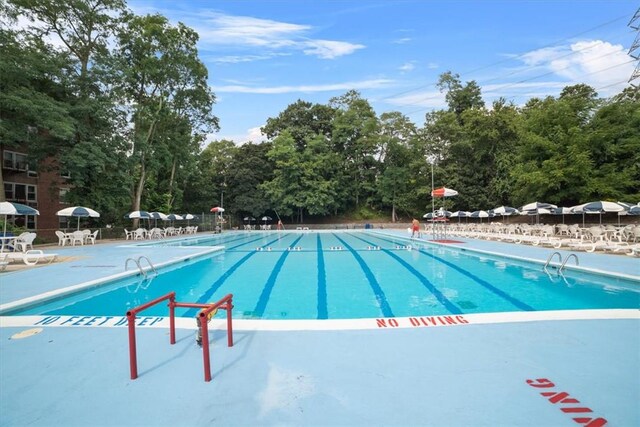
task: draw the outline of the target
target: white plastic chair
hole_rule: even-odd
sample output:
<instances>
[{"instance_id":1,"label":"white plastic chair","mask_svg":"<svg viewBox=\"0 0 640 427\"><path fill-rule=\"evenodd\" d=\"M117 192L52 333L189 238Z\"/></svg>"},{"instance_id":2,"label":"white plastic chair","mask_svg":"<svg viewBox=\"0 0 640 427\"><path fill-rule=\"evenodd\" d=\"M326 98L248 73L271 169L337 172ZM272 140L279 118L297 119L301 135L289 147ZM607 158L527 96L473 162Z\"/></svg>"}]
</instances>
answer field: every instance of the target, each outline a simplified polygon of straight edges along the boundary
<instances>
[{"instance_id":1,"label":"white plastic chair","mask_svg":"<svg viewBox=\"0 0 640 427\"><path fill-rule=\"evenodd\" d=\"M37 236L36 233L24 233L16 240L14 245L16 250L18 250L21 252L26 252L29 247L33 250L33 242Z\"/></svg>"},{"instance_id":2,"label":"white plastic chair","mask_svg":"<svg viewBox=\"0 0 640 427\"><path fill-rule=\"evenodd\" d=\"M86 243L90 243L94 245L96 241L99 230L97 230L87 236L85 236L85 241Z\"/></svg>"},{"instance_id":3,"label":"white plastic chair","mask_svg":"<svg viewBox=\"0 0 640 427\"><path fill-rule=\"evenodd\" d=\"M58 229L55 233L59 240L58 243L59 246L65 246L68 242L70 245L71 241L71 240L70 236L59 230Z\"/></svg>"},{"instance_id":4,"label":"white plastic chair","mask_svg":"<svg viewBox=\"0 0 640 427\"><path fill-rule=\"evenodd\" d=\"M71 243L74 247L78 242L80 245L84 245L84 235L83 231L74 231L71 235Z\"/></svg>"}]
</instances>

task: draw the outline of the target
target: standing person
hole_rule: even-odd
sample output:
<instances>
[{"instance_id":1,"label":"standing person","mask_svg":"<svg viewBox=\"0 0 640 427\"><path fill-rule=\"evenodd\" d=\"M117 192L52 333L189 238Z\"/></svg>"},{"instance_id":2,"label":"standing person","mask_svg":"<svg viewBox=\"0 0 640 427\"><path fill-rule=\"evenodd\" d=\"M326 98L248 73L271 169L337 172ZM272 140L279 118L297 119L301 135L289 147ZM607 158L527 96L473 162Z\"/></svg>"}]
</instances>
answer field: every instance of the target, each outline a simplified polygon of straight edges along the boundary
<instances>
[{"instance_id":1,"label":"standing person","mask_svg":"<svg viewBox=\"0 0 640 427\"><path fill-rule=\"evenodd\" d=\"M277 228L277 230L282 230L283 228L283 224L281 220L282 219L278 219Z\"/></svg>"},{"instance_id":2,"label":"standing person","mask_svg":"<svg viewBox=\"0 0 640 427\"><path fill-rule=\"evenodd\" d=\"M412 221L412 232L411 236L412 238L417 234L418 237L420 237L420 225L418 220L414 218Z\"/></svg>"}]
</instances>

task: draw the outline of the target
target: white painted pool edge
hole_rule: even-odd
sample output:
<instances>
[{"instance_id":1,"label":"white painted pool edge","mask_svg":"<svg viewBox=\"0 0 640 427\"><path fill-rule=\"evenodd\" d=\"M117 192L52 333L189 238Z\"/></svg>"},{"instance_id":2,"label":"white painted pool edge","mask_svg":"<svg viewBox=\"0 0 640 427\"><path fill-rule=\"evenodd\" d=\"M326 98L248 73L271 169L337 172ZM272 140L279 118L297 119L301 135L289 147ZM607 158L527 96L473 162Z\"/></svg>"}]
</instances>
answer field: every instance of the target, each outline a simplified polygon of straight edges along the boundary
<instances>
[{"instance_id":1,"label":"white painted pool edge","mask_svg":"<svg viewBox=\"0 0 640 427\"><path fill-rule=\"evenodd\" d=\"M121 273L114 274L78 284L35 295L30 297L10 302L4 304L0 304L0 315L10 310L18 309L32 304L39 303L52 299L62 297L80 291L105 284L116 280L134 276L140 274L139 270L128 270ZM225 250L223 246L216 246L212 247L205 247L205 250L186 255L153 265L156 269L179 263L188 260L201 257Z\"/></svg>"},{"instance_id":2,"label":"white painted pool edge","mask_svg":"<svg viewBox=\"0 0 640 427\"><path fill-rule=\"evenodd\" d=\"M520 323L527 322L578 320L610 320L623 319L640 320L640 309L599 309L597 310L564 310L550 311L485 313L458 315L417 316L411 317L320 320L271 320L233 319L233 331L320 331L343 330L370 330L445 327L490 324ZM17 327L127 327L126 316L0 316L0 328ZM138 328L169 328L169 317L138 316L136 322ZM176 329L197 329L195 318L176 318ZM226 320L216 318L211 321L210 330L226 330Z\"/></svg>"},{"instance_id":3,"label":"white painted pool edge","mask_svg":"<svg viewBox=\"0 0 640 427\"><path fill-rule=\"evenodd\" d=\"M523 262L536 264L544 266L545 261L508 254L469 247L465 247L455 244L438 242L420 239L413 239L402 236L398 236L375 230L365 230L369 232L377 233L387 237L397 237L404 240L412 242L418 242L422 244L428 244L445 248L454 248L463 251L473 252L503 258L517 260ZM640 282L640 276L636 276L628 274L597 269L572 265L566 265L564 269L594 274L615 278L620 278L636 282ZM553 267L558 267L559 264L548 264ZM579 252L569 251L568 252L579 254ZM541 248L539 249L550 249L552 248ZM561 250L567 252L566 248Z\"/></svg>"}]
</instances>

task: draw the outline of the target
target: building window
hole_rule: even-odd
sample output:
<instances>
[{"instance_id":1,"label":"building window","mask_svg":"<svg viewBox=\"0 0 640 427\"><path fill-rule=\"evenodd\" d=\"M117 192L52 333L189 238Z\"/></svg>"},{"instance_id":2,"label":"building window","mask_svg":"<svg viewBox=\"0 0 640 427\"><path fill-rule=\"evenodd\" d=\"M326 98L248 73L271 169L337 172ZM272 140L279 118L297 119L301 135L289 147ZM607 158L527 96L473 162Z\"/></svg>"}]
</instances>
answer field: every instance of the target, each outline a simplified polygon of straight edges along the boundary
<instances>
[{"instance_id":1,"label":"building window","mask_svg":"<svg viewBox=\"0 0 640 427\"><path fill-rule=\"evenodd\" d=\"M62 204L69 204L69 202L67 200L67 195L69 191L69 189L67 188L60 188L59 191L59 203Z\"/></svg>"},{"instance_id":2,"label":"building window","mask_svg":"<svg viewBox=\"0 0 640 427\"><path fill-rule=\"evenodd\" d=\"M9 201L13 201L22 203L27 204L31 206L36 205L37 207L37 189L35 185L17 183L5 182L4 185L5 194L5 198Z\"/></svg>"},{"instance_id":3,"label":"building window","mask_svg":"<svg viewBox=\"0 0 640 427\"><path fill-rule=\"evenodd\" d=\"M3 150L3 167L8 169L12 169L22 171L28 171L27 156L24 154L18 153L6 150Z\"/></svg>"}]
</instances>

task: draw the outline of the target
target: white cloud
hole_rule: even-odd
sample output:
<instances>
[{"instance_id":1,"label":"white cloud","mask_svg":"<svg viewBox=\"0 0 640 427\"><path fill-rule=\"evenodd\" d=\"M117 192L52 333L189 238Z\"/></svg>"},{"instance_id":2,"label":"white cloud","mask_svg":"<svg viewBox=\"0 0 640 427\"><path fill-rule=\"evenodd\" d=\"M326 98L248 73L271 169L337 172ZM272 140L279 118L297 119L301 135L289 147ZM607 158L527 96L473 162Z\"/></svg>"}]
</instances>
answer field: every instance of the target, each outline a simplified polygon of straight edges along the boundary
<instances>
[{"instance_id":1,"label":"white cloud","mask_svg":"<svg viewBox=\"0 0 640 427\"><path fill-rule=\"evenodd\" d=\"M172 10L164 10L163 14L185 22L199 34L201 44L207 47L218 47L247 49L260 48L260 54L229 55L218 61L227 63L244 62L267 59L276 55L290 54L290 52L302 52L307 55L312 55L324 59L332 59L351 54L358 50L367 47L361 44L333 40L311 39L306 34L314 29L312 26L264 19L247 16L237 16L229 15L215 11L201 11L196 14Z\"/></svg>"},{"instance_id":2,"label":"white cloud","mask_svg":"<svg viewBox=\"0 0 640 427\"><path fill-rule=\"evenodd\" d=\"M397 39L393 41L393 43L398 44L403 44L407 43L413 39L406 37L398 39Z\"/></svg>"},{"instance_id":3,"label":"white cloud","mask_svg":"<svg viewBox=\"0 0 640 427\"><path fill-rule=\"evenodd\" d=\"M431 62L427 64L427 68L430 69L435 69L439 68L439 64L437 63Z\"/></svg>"},{"instance_id":4,"label":"white cloud","mask_svg":"<svg viewBox=\"0 0 640 427\"><path fill-rule=\"evenodd\" d=\"M242 145L246 143L251 142L255 143L255 144L263 142L267 140L266 136L263 135L260 130L262 126L257 126L259 127L254 127L247 130L246 133L240 134L208 134L204 143L204 147L214 141L226 140L233 141L237 145Z\"/></svg>"},{"instance_id":5,"label":"white cloud","mask_svg":"<svg viewBox=\"0 0 640 427\"><path fill-rule=\"evenodd\" d=\"M312 40L301 44L307 47L303 49L303 52L308 55L314 55L324 59L333 59L341 56L348 55L359 49L365 48L365 46L360 44L355 44L344 42L324 40Z\"/></svg>"},{"instance_id":6,"label":"white cloud","mask_svg":"<svg viewBox=\"0 0 640 427\"><path fill-rule=\"evenodd\" d=\"M407 72L411 71L415 69L415 66L413 62L409 62L404 64L400 67L399 66L399 70L403 72Z\"/></svg>"},{"instance_id":7,"label":"white cloud","mask_svg":"<svg viewBox=\"0 0 640 427\"><path fill-rule=\"evenodd\" d=\"M376 79L370 80L319 85L280 86L270 87L254 87L242 85L213 86L214 93L222 93L226 92L233 93L274 94L293 93L304 92L302 93L323 92L348 90L355 89L353 90L380 88L390 85L393 81L386 79Z\"/></svg>"},{"instance_id":8,"label":"white cloud","mask_svg":"<svg viewBox=\"0 0 640 427\"><path fill-rule=\"evenodd\" d=\"M600 40L591 40L589 41L579 41L567 46L551 47L533 51L519 57L525 65L549 72L565 79L564 85L583 83L587 84L597 89L602 87L600 95L606 96L618 92L627 86L627 82L635 66L622 45L616 45Z\"/></svg>"},{"instance_id":9,"label":"white cloud","mask_svg":"<svg viewBox=\"0 0 640 427\"><path fill-rule=\"evenodd\" d=\"M234 55L218 57L216 56L206 56L202 58L207 59L212 62L220 64L232 64L272 59L272 58L282 56L289 56L289 53L270 53L272 54L256 55Z\"/></svg>"}]
</instances>

